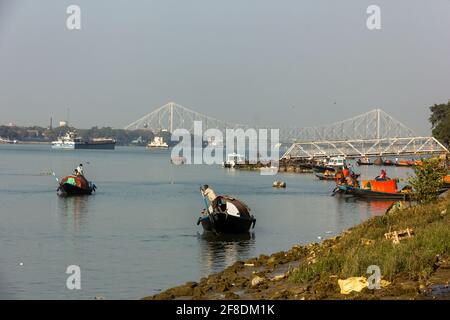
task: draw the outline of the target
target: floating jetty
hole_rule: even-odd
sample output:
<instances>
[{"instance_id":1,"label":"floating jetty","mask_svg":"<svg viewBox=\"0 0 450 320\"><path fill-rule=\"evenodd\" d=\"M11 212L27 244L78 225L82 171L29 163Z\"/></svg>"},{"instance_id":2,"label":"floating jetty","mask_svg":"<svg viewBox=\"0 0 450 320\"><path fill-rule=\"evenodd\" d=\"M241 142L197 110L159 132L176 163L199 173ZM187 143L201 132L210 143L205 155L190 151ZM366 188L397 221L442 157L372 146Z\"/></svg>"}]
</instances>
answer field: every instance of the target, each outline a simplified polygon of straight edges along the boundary
<instances>
[{"instance_id":1,"label":"floating jetty","mask_svg":"<svg viewBox=\"0 0 450 320\"><path fill-rule=\"evenodd\" d=\"M289 160L285 159L281 159L278 164L278 172L306 173L313 173L313 162L300 159L293 159ZM246 161L243 163L238 163L233 166L233 168L243 170L261 170L273 168L274 163L270 162L264 162L250 163Z\"/></svg>"},{"instance_id":2,"label":"floating jetty","mask_svg":"<svg viewBox=\"0 0 450 320\"><path fill-rule=\"evenodd\" d=\"M312 173L314 164L312 161L301 159L286 159L284 158L280 160L279 165L279 172L304 173Z\"/></svg>"}]
</instances>

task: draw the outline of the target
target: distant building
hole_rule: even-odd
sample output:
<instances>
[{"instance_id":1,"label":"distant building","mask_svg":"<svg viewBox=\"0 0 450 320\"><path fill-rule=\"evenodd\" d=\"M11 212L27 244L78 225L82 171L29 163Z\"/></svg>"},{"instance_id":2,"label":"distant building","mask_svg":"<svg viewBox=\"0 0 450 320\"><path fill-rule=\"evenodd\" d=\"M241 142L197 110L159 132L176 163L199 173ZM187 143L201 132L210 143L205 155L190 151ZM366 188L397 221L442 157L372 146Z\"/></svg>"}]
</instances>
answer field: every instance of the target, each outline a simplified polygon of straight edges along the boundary
<instances>
[{"instance_id":1,"label":"distant building","mask_svg":"<svg viewBox=\"0 0 450 320\"><path fill-rule=\"evenodd\" d=\"M27 132L29 136L33 136L38 137L40 134L38 130L27 130Z\"/></svg>"},{"instance_id":2,"label":"distant building","mask_svg":"<svg viewBox=\"0 0 450 320\"><path fill-rule=\"evenodd\" d=\"M67 122L65 121L60 121L59 124L60 127L66 127L67 126Z\"/></svg>"}]
</instances>

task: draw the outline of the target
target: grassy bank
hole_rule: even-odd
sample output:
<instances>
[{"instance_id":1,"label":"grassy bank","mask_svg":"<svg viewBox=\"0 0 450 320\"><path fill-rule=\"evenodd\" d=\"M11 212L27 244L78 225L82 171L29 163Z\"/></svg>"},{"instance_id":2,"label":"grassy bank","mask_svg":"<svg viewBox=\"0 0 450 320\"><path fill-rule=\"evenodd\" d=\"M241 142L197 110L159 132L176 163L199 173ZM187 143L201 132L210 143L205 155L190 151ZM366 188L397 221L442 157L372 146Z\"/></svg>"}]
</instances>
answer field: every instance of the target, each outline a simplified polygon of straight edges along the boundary
<instances>
[{"instance_id":1,"label":"grassy bank","mask_svg":"<svg viewBox=\"0 0 450 320\"><path fill-rule=\"evenodd\" d=\"M237 262L223 271L202 279L198 282L190 282L147 298L154 299L171 299L176 298L199 299L330 299L357 298L370 299L377 298L386 299L409 298L419 299L432 297L434 285L448 286L450 276L450 197L448 196L430 204L392 209L382 216L374 217L346 231L342 235L317 243L304 246L297 245L288 251ZM380 267L382 279L391 282L388 286L378 290L370 290L365 288L360 292L354 292L349 295L341 295L338 279L363 276L368 277L367 268L370 264ZM385 233L402 230L407 228L414 230L412 236L402 239L395 245L391 239L386 239Z\"/></svg>"},{"instance_id":2,"label":"grassy bank","mask_svg":"<svg viewBox=\"0 0 450 320\"><path fill-rule=\"evenodd\" d=\"M329 247L325 245L330 241L325 241L322 250L316 253L315 263L301 265L292 275L292 280L300 283L319 278L325 278L333 275L342 278L364 275L369 265L378 265L385 279L391 281L397 276L401 274L412 280L426 280L434 270L437 255L443 256L450 254L450 201L447 199L439 203L417 206L402 210L394 209L382 216L375 217L348 231L341 237L337 243ZM385 238L384 234L396 230L402 230L411 227L414 231L413 237L401 241L397 245Z\"/></svg>"}]
</instances>

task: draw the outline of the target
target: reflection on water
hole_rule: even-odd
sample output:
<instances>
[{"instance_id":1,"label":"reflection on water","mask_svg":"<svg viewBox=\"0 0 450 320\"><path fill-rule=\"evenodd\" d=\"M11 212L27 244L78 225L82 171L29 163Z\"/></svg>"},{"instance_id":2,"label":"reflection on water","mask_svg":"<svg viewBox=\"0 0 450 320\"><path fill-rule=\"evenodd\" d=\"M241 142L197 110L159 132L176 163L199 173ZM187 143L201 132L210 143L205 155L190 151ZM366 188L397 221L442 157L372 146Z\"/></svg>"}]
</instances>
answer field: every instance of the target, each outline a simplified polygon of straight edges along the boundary
<instances>
[{"instance_id":1,"label":"reflection on water","mask_svg":"<svg viewBox=\"0 0 450 320\"><path fill-rule=\"evenodd\" d=\"M381 200L373 201L365 199L359 199L358 204L358 209L362 211L364 207L367 212L370 212L371 217L372 216L376 216L383 215L386 211L395 201L391 200Z\"/></svg>"},{"instance_id":2,"label":"reflection on water","mask_svg":"<svg viewBox=\"0 0 450 320\"><path fill-rule=\"evenodd\" d=\"M254 232L237 235L218 235L211 232L204 232L203 234L198 236L200 247L199 245L200 250L199 255L205 269L204 271L207 275L213 272L217 272L239 260L244 260L247 256L248 258L255 244L255 236Z\"/></svg>"},{"instance_id":3,"label":"reflection on water","mask_svg":"<svg viewBox=\"0 0 450 320\"><path fill-rule=\"evenodd\" d=\"M262 176L256 172L223 169L219 166L195 165L174 166L170 164L170 151L150 151L144 148L117 147L115 151L79 150L72 152L55 152L48 146L0 146L0 202L2 206L0 212L0 276L12 284L2 290L8 297L27 298L72 298L90 299L100 293L110 299L129 298L136 299L154 292L219 271L239 260L289 249L295 243L304 244L330 237L372 216L383 214L392 201L367 201L330 196L335 183L318 181L314 175L281 173L276 177ZM234 195L249 205L258 222L253 233L240 237L218 237L197 234L202 228L194 223L203 205L198 190L199 186L206 183L214 187L217 193ZM90 197L57 197L54 176L32 174L48 171L50 166L59 176L72 171L75 165L90 162L86 169L90 179L101 186L96 194ZM78 264L83 268L86 281L82 290L68 291L65 286L66 277L65 270L69 264ZM380 168L360 168L355 170L362 173L362 179L369 179L378 175ZM404 179L411 169L403 168L389 168L388 175ZM271 188L274 179L286 181L288 188L281 190ZM24 261L24 266L19 268L18 263Z\"/></svg>"},{"instance_id":4,"label":"reflection on water","mask_svg":"<svg viewBox=\"0 0 450 320\"><path fill-rule=\"evenodd\" d=\"M87 215L89 207L89 196L78 196L68 197L58 196L57 206L58 208L57 212L58 212L61 219L61 223L64 227L64 229L69 230L73 228L73 231L78 231L86 224L88 220Z\"/></svg>"}]
</instances>

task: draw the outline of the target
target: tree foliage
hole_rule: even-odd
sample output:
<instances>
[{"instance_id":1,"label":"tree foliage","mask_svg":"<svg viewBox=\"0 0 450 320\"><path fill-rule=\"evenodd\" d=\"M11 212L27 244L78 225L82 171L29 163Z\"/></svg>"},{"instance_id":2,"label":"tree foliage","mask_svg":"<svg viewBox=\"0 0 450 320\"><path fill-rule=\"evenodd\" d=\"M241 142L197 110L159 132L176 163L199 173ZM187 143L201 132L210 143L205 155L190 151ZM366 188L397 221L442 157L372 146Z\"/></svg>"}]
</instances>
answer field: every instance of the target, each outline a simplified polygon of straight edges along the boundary
<instances>
[{"instance_id":1,"label":"tree foliage","mask_svg":"<svg viewBox=\"0 0 450 320\"><path fill-rule=\"evenodd\" d=\"M413 188L413 198L417 201L424 203L433 201L437 199L438 193L443 185L443 176L447 174L447 170L445 162L437 158L432 158L428 159L422 159L422 165L414 167L415 176L410 178L409 182Z\"/></svg>"},{"instance_id":2,"label":"tree foliage","mask_svg":"<svg viewBox=\"0 0 450 320\"><path fill-rule=\"evenodd\" d=\"M139 137L141 137L143 141L151 141L155 134L149 130L135 130L131 131L122 129L114 129L110 127L104 127L100 128L95 126L89 129L78 129L71 127L66 127L46 128L34 126L32 127L18 127L0 126L0 137L22 141L44 141L49 142L54 140L63 135L68 131L76 131L78 135L79 135L85 139L98 138L102 137L113 138L116 140L118 145L127 145ZM164 140L170 144L170 133L164 131Z\"/></svg>"},{"instance_id":3,"label":"tree foliage","mask_svg":"<svg viewBox=\"0 0 450 320\"><path fill-rule=\"evenodd\" d=\"M429 119L432 126L432 133L434 137L442 142L447 145L450 145L450 100L445 104L436 104L430 107L431 115Z\"/></svg>"}]
</instances>

